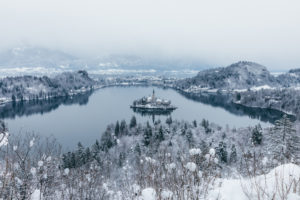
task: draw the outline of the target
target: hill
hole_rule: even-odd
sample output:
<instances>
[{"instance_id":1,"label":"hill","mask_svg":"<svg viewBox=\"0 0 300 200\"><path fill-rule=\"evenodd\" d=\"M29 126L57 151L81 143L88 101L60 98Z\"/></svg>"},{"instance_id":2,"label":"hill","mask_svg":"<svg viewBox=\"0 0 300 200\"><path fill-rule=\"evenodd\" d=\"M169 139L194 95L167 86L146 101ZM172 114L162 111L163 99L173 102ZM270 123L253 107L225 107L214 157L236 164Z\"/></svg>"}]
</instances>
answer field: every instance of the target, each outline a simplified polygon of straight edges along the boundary
<instances>
[{"instance_id":1,"label":"hill","mask_svg":"<svg viewBox=\"0 0 300 200\"><path fill-rule=\"evenodd\" d=\"M179 81L176 86L182 89L187 89L192 87L196 87L214 89L246 89L257 86L270 85L275 86L273 85L278 85L277 81L275 77L271 75L267 68L259 64L252 62L244 61L240 61L229 66L206 70L199 72L197 76Z\"/></svg>"},{"instance_id":2,"label":"hill","mask_svg":"<svg viewBox=\"0 0 300 200\"><path fill-rule=\"evenodd\" d=\"M91 89L97 83L89 77L87 72L82 70L77 72L66 72L58 75L53 78L50 78L46 76L41 77L31 76L9 77L0 80L0 103L12 102L17 101L37 99L46 99L51 97L71 95Z\"/></svg>"}]
</instances>

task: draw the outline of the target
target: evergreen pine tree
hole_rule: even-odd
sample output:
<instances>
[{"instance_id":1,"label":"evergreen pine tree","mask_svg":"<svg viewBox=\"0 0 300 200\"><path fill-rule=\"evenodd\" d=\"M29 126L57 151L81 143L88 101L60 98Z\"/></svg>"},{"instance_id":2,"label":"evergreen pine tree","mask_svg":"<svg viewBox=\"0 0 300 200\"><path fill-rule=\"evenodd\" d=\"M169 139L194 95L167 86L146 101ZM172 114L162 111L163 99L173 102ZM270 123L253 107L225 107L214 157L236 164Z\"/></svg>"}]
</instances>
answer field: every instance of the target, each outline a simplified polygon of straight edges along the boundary
<instances>
[{"instance_id":1,"label":"evergreen pine tree","mask_svg":"<svg viewBox=\"0 0 300 200\"><path fill-rule=\"evenodd\" d=\"M195 119L193 122L194 127L196 128L197 126L197 121Z\"/></svg>"},{"instance_id":2,"label":"evergreen pine tree","mask_svg":"<svg viewBox=\"0 0 300 200\"><path fill-rule=\"evenodd\" d=\"M165 137L164 139L164 134L162 126L161 125L156 136L156 140L160 143L160 142L164 141Z\"/></svg>"},{"instance_id":3,"label":"evergreen pine tree","mask_svg":"<svg viewBox=\"0 0 300 200\"><path fill-rule=\"evenodd\" d=\"M255 145L260 145L262 142L263 137L262 133L262 129L260 125L259 123L257 126L256 125L252 131L252 135L251 140L252 138L252 143Z\"/></svg>"},{"instance_id":4,"label":"evergreen pine tree","mask_svg":"<svg viewBox=\"0 0 300 200\"><path fill-rule=\"evenodd\" d=\"M183 126L182 128L181 126L181 135L186 135L187 128L185 127L187 126Z\"/></svg>"},{"instance_id":5,"label":"evergreen pine tree","mask_svg":"<svg viewBox=\"0 0 300 200\"><path fill-rule=\"evenodd\" d=\"M187 130L186 137L190 148L194 146L194 143L193 134L191 130Z\"/></svg>"},{"instance_id":6,"label":"evergreen pine tree","mask_svg":"<svg viewBox=\"0 0 300 200\"><path fill-rule=\"evenodd\" d=\"M227 149L227 146L225 142L221 141L219 144L218 148L217 149L217 153L219 157L219 160L222 162L227 163L227 161L228 153L226 147Z\"/></svg>"},{"instance_id":7,"label":"evergreen pine tree","mask_svg":"<svg viewBox=\"0 0 300 200\"><path fill-rule=\"evenodd\" d=\"M203 119L201 123L201 124L205 129L208 128L209 124L208 120Z\"/></svg>"},{"instance_id":8,"label":"evergreen pine tree","mask_svg":"<svg viewBox=\"0 0 300 200\"><path fill-rule=\"evenodd\" d=\"M139 157L141 154L141 149L139 144L138 142L135 146L134 150L138 155Z\"/></svg>"},{"instance_id":9,"label":"evergreen pine tree","mask_svg":"<svg viewBox=\"0 0 300 200\"><path fill-rule=\"evenodd\" d=\"M120 152L119 157L118 163L119 167L122 167L124 165L125 157L125 153L124 152Z\"/></svg>"},{"instance_id":10,"label":"evergreen pine tree","mask_svg":"<svg viewBox=\"0 0 300 200\"><path fill-rule=\"evenodd\" d=\"M100 161L100 156L99 154L101 150L101 146L98 140L96 140L95 144L92 145L91 154L92 158L98 162L99 164L101 160Z\"/></svg>"},{"instance_id":11,"label":"evergreen pine tree","mask_svg":"<svg viewBox=\"0 0 300 200\"><path fill-rule=\"evenodd\" d=\"M72 165L71 162L71 156L72 156L71 152L66 153L68 154L63 154L63 159L62 157L63 164L63 168L70 168L75 167L70 165Z\"/></svg>"},{"instance_id":12,"label":"evergreen pine tree","mask_svg":"<svg viewBox=\"0 0 300 200\"><path fill-rule=\"evenodd\" d=\"M76 160L76 164L77 166L81 166L83 165L85 160L84 149L83 145L79 142L77 146L76 157L75 156Z\"/></svg>"},{"instance_id":13,"label":"evergreen pine tree","mask_svg":"<svg viewBox=\"0 0 300 200\"><path fill-rule=\"evenodd\" d=\"M144 131L144 135L143 138L144 136L143 141L144 145L147 146L151 143L152 134L152 130L149 124L150 123L147 123L147 127Z\"/></svg>"},{"instance_id":14,"label":"evergreen pine tree","mask_svg":"<svg viewBox=\"0 0 300 200\"><path fill-rule=\"evenodd\" d=\"M300 135L298 133L300 132L295 131L291 137L292 144L291 142L289 148L290 149L292 162L299 164L300 162Z\"/></svg>"},{"instance_id":15,"label":"evergreen pine tree","mask_svg":"<svg viewBox=\"0 0 300 200\"><path fill-rule=\"evenodd\" d=\"M276 121L274 126L272 135L271 136L271 148L273 152L274 159L278 160L277 161L285 163L286 162L297 159L299 155L299 150L298 148L300 141L293 124L285 114L282 119Z\"/></svg>"},{"instance_id":16,"label":"evergreen pine tree","mask_svg":"<svg viewBox=\"0 0 300 200\"><path fill-rule=\"evenodd\" d=\"M70 164L70 168L74 168L78 166L76 160L76 156L74 152L71 153Z\"/></svg>"},{"instance_id":17,"label":"evergreen pine tree","mask_svg":"<svg viewBox=\"0 0 300 200\"><path fill-rule=\"evenodd\" d=\"M130 128L136 127L137 124L136 117L134 116L131 118L130 125L129 124Z\"/></svg>"},{"instance_id":18,"label":"evergreen pine tree","mask_svg":"<svg viewBox=\"0 0 300 200\"><path fill-rule=\"evenodd\" d=\"M115 127L115 136L118 137L120 132L120 128L119 121L117 121Z\"/></svg>"},{"instance_id":19,"label":"evergreen pine tree","mask_svg":"<svg viewBox=\"0 0 300 200\"><path fill-rule=\"evenodd\" d=\"M201 123L201 125L205 130L206 134L207 133L211 132L211 129L209 127L209 121L204 119L203 119Z\"/></svg>"},{"instance_id":20,"label":"evergreen pine tree","mask_svg":"<svg viewBox=\"0 0 300 200\"><path fill-rule=\"evenodd\" d=\"M122 120L120 126L120 133L121 131L122 135L126 135L126 125L127 127L126 122L125 120Z\"/></svg>"},{"instance_id":21,"label":"evergreen pine tree","mask_svg":"<svg viewBox=\"0 0 300 200\"><path fill-rule=\"evenodd\" d=\"M202 152L204 155L208 153L209 152L209 148L205 140L201 140L200 144L200 148Z\"/></svg>"},{"instance_id":22,"label":"evergreen pine tree","mask_svg":"<svg viewBox=\"0 0 300 200\"><path fill-rule=\"evenodd\" d=\"M168 124L170 126L172 124L172 120L171 116L166 119L166 124Z\"/></svg>"},{"instance_id":23,"label":"evergreen pine tree","mask_svg":"<svg viewBox=\"0 0 300 200\"><path fill-rule=\"evenodd\" d=\"M237 161L237 154L235 145L233 144L231 148L231 151L229 161L231 163L236 163Z\"/></svg>"},{"instance_id":24,"label":"evergreen pine tree","mask_svg":"<svg viewBox=\"0 0 300 200\"><path fill-rule=\"evenodd\" d=\"M92 155L89 147L87 147L84 153L85 157L84 158L84 164L89 163L91 161Z\"/></svg>"},{"instance_id":25,"label":"evergreen pine tree","mask_svg":"<svg viewBox=\"0 0 300 200\"><path fill-rule=\"evenodd\" d=\"M91 152L93 156L99 153L101 148L100 147L99 141L97 139L95 143L95 144L92 145L92 149Z\"/></svg>"},{"instance_id":26,"label":"evergreen pine tree","mask_svg":"<svg viewBox=\"0 0 300 200\"><path fill-rule=\"evenodd\" d=\"M107 130L106 130L102 136L101 139L101 147L102 151L106 151L106 152L112 147L116 144L116 142L114 138L111 133Z\"/></svg>"}]
</instances>

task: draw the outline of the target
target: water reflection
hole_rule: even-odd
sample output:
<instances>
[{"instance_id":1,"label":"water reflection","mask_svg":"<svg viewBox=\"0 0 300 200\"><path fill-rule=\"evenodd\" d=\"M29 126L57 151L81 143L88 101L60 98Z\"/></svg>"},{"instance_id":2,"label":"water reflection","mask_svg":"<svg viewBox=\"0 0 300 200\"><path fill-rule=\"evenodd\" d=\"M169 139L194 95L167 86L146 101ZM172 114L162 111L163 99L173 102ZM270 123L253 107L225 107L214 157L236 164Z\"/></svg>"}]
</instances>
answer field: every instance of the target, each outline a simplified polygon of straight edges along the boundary
<instances>
[{"instance_id":1,"label":"water reflection","mask_svg":"<svg viewBox=\"0 0 300 200\"><path fill-rule=\"evenodd\" d=\"M158 95L164 98L170 99L178 109L170 113L166 112L152 113L146 112L139 110L133 110L129 107L135 99L142 94L150 94L154 87L111 87L101 89L96 92L89 92L70 97L61 97L45 100L17 102L14 104L9 104L0 106L0 118L5 119L11 133L17 133L21 131L33 131L39 134L47 137L52 134L65 148L71 148L76 146L79 141L86 145L91 145L100 137L109 124L114 123L118 120L123 120L129 122L134 112L138 123L144 123L148 121L165 121L171 115L174 120L184 120L190 122L194 120L200 122L203 118L222 126L240 127L253 126L260 123L265 127L271 125L264 122L273 122L281 117L283 113L269 109L261 109L247 108L242 106L231 104L228 98L218 95L208 95L196 96L185 94L179 94L176 90L157 88L155 89Z\"/></svg>"},{"instance_id":2,"label":"water reflection","mask_svg":"<svg viewBox=\"0 0 300 200\"><path fill-rule=\"evenodd\" d=\"M0 119L13 119L17 117L28 116L35 114L42 114L50 112L57 109L61 105L70 105L75 104L84 105L88 104L90 95L91 96L94 91L91 91L73 96L58 97L50 99L44 100L38 100L24 101L2 105L0 107ZM280 111L268 108L251 108L240 105L235 104L230 101L230 96L222 94L191 94L185 93L181 91L176 91L184 97L188 99L196 102L200 102L204 104L222 108L237 116L248 116L254 119L258 119L263 122L268 122L273 123L284 115L284 113ZM156 115L157 116L163 115L167 116L172 114L173 110L152 111L150 112L146 110L134 108L132 110L142 116L152 116L153 121ZM288 115L292 120L296 120L296 117L292 115ZM183 105L178 105L183 108Z\"/></svg>"},{"instance_id":3,"label":"water reflection","mask_svg":"<svg viewBox=\"0 0 300 200\"><path fill-rule=\"evenodd\" d=\"M175 110L150 110L138 108L132 108L133 111L138 114L142 116L150 116L152 117L152 121L154 124L155 120L155 116L158 116L163 115L167 116L171 115L171 113Z\"/></svg>"},{"instance_id":4,"label":"water reflection","mask_svg":"<svg viewBox=\"0 0 300 200\"><path fill-rule=\"evenodd\" d=\"M42 114L50 112L57 109L60 105L70 105L74 104L85 105L89 102L89 98L93 92L94 91L88 91L88 92L71 96L57 97L49 99L39 100L38 99L27 101L21 101L12 103L8 103L0 106L0 118L3 119L13 119L17 117L28 116L35 114Z\"/></svg>"},{"instance_id":5,"label":"water reflection","mask_svg":"<svg viewBox=\"0 0 300 200\"><path fill-rule=\"evenodd\" d=\"M240 116L246 115L254 119L259 119L260 121L267 122L274 124L276 120L281 119L285 113L280 111L269 108L248 107L238 104L231 102L231 98L229 94L223 94L219 93L209 94L205 93L199 94L191 94L180 91L178 91L181 95L191 100L216 107L220 107L223 108L233 114ZM297 118L293 115L288 115L288 117L293 121L297 120L295 119Z\"/></svg>"}]
</instances>

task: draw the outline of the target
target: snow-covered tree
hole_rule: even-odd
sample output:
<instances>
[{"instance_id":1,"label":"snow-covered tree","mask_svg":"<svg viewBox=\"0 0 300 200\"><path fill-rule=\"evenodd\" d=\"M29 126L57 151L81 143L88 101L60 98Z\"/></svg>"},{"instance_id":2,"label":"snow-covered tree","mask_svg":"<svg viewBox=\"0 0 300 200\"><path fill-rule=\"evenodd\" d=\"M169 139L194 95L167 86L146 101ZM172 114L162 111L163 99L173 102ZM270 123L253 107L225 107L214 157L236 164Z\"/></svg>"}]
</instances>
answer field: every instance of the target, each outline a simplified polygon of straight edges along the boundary
<instances>
[{"instance_id":1,"label":"snow-covered tree","mask_svg":"<svg viewBox=\"0 0 300 200\"><path fill-rule=\"evenodd\" d=\"M148 122L147 123L147 127L144 129L143 140L144 145L146 146L150 145L152 138L152 129Z\"/></svg>"},{"instance_id":2,"label":"snow-covered tree","mask_svg":"<svg viewBox=\"0 0 300 200\"><path fill-rule=\"evenodd\" d=\"M237 153L235 145L234 144L231 146L231 150L229 158L229 163L236 163L237 161Z\"/></svg>"},{"instance_id":3,"label":"snow-covered tree","mask_svg":"<svg viewBox=\"0 0 300 200\"><path fill-rule=\"evenodd\" d=\"M130 121L130 123L129 127L131 128L136 127L137 123L136 117L134 116L133 116Z\"/></svg>"},{"instance_id":4,"label":"snow-covered tree","mask_svg":"<svg viewBox=\"0 0 300 200\"><path fill-rule=\"evenodd\" d=\"M225 163L227 163L228 159L228 157L227 146L225 142L221 141L219 144L218 148L217 149L217 154L219 157L220 161L221 161Z\"/></svg>"},{"instance_id":5,"label":"snow-covered tree","mask_svg":"<svg viewBox=\"0 0 300 200\"><path fill-rule=\"evenodd\" d=\"M118 137L120 132L120 128L119 121L117 121L115 127L115 132L114 132L116 137Z\"/></svg>"},{"instance_id":6,"label":"snow-covered tree","mask_svg":"<svg viewBox=\"0 0 300 200\"><path fill-rule=\"evenodd\" d=\"M256 125L252 131L252 135L251 140L252 138L252 143L255 145L260 145L262 142L263 137L262 133L262 129L260 124Z\"/></svg>"},{"instance_id":7,"label":"snow-covered tree","mask_svg":"<svg viewBox=\"0 0 300 200\"><path fill-rule=\"evenodd\" d=\"M112 147L116 144L116 140L113 136L111 132L108 130L106 130L101 138L101 146L102 150L106 151L106 152Z\"/></svg>"},{"instance_id":8,"label":"snow-covered tree","mask_svg":"<svg viewBox=\"0 0 300 200\"><path fill-rule=\"evenodd\" d=\"M271 148L273 153L274 159L280 162L284 162L284 163L292 160L298 157L299 149L299 137L296 132L294 125L287 116L288 115L284 115L282 119L276 121L272 132L271 139Z\"/></svg>"},{"instance_id":9,"label":"snow-covered tree","mask_svg":"<svg viewBox=\"0 0 300 200\"><path fill-rule=\"evenodd\" d=\"M173 121L171 116L166 119L166 124L168 124L170 126L172 124L172 120Z\"/></svg>"}]
</instances>

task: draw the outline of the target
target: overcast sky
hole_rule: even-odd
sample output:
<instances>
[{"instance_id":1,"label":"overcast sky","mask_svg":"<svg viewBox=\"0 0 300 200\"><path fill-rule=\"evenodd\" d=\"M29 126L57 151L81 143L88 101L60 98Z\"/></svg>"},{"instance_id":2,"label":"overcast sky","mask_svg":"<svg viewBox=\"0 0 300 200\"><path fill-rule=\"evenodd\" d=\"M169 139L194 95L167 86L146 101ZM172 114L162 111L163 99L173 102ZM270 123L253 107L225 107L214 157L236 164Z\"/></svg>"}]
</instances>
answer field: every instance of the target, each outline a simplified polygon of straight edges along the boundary
<instances>
[{"instance_id":1,"label":"overcast sky","mask_svg":"<svg viewBox=\"0 0 300 200\"><path fill-rule=\"evenodd\" d=\"M87 56L99 56L111 54L132 54L152 57L156 57L196 59L212 65L220 65L224 66L239 60L246 60L255 61L264 65L273 70L300 67L300 0L284 0L280 1L274 0L204 0L106 0L48 0L0 0L0 50L24 44L37 45L66 51Z\"/></svg>"}]
</instances>

